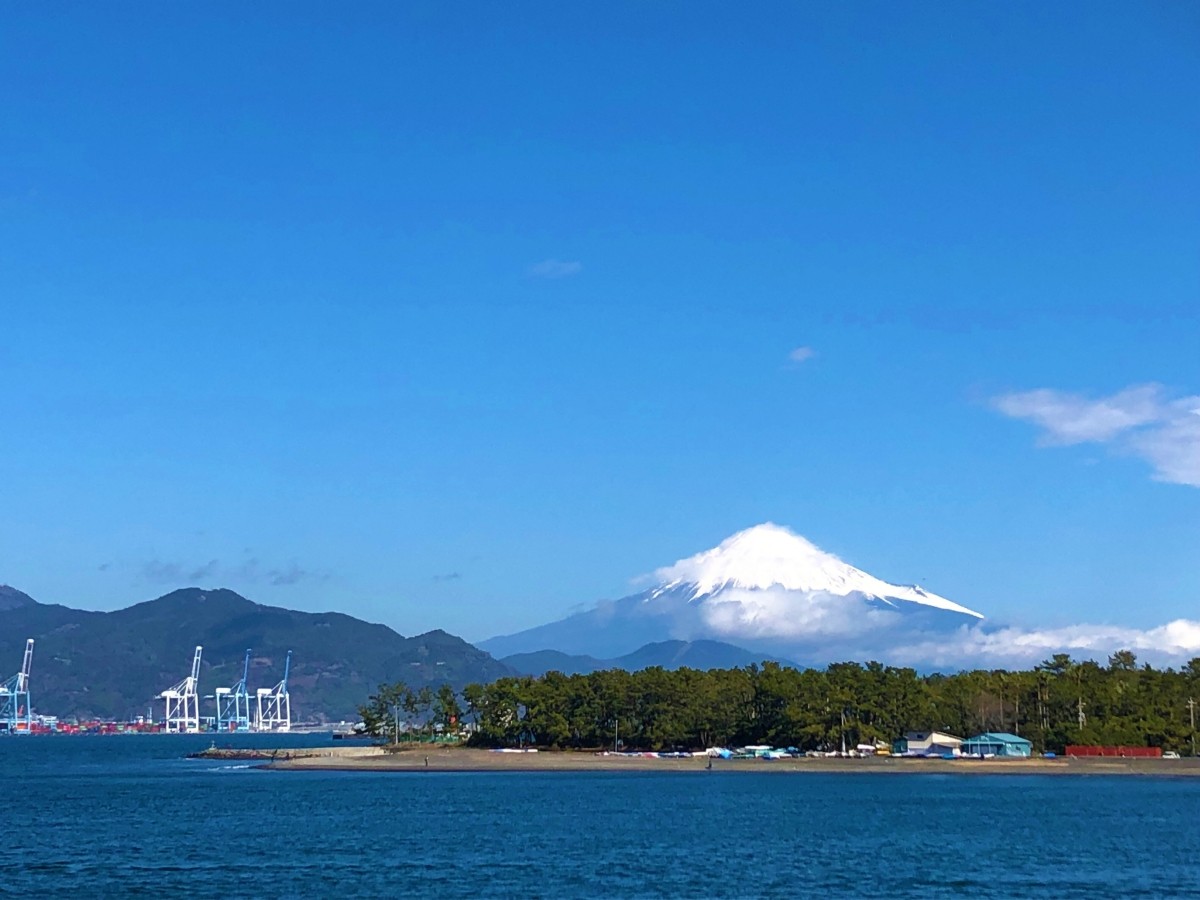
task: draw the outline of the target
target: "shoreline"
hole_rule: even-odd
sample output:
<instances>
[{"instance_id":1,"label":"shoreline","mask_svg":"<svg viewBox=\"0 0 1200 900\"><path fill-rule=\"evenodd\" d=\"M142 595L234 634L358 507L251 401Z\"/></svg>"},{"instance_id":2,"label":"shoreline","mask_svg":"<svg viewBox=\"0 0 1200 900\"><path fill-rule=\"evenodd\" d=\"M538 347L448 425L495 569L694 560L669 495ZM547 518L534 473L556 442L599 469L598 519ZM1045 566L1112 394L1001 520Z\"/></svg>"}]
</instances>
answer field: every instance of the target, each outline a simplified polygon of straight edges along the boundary
<instances>
[{"instance_id":1,"label":"shoreline","mask_svg":"<svg viewBox=\"0 0 1200 900\"><path fill-rule=\"evenodd\" d=\"M1105 775L1187 777L1200 776L1200 759L1163 760L1126 758L926 759L885 757L875 758L791 758L776 760L750 759L741 760L711 759L705 756L686 758L656 758L577 751L548 751L524 753L501 753L482 749L454 748L407 749L393 754L378 746L326 748L306 751L306 755L270 761L258 768L276 771L419 772L668 772L676 773L729 772L821 773L899 775L928 774L980 775Z\"/></svg>"}]
</instances>

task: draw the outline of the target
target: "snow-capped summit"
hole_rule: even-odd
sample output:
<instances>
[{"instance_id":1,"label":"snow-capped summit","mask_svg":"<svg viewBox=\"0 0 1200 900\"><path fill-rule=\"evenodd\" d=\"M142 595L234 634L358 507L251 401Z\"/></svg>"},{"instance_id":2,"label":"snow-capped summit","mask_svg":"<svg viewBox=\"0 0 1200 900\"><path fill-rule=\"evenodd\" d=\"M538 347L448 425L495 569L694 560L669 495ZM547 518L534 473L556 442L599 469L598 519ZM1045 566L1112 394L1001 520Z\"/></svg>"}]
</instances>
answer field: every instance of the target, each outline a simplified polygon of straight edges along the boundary
<instances>
[{"instance_id":1,"label":"snow-capped summit","mask_svg":"<svg viewBox=\"0 0 1200 900\"><path fill-rule=\"evenodd\" d=\"M716 547L657 570L654 575L660 586L650 593L652 598L681 588L688 589L691 600L698 600L728 589L764 590L773 588L806 593L820 593L842 596L858 593L875 600L901 600L982 618L981 614L916 586L904 586L889 584L848 564L786 528L770 523L765 523L734 534Z\"/></svg>"},{"instance_id":2,"label":"snow-capped summit","mask_svg":"<svg viewBox=\"0 0 1200 900\"><path fill-rule=\"evenodd\" d=\"M498 656L551 649L601 658L618 657L648 643L675 640L718 640L795 659L856 658L865 654L885 656L872 648L911 642L917 634L928 635L977 624L983 615L919 587L890 584L844 562L785 528L768 522L735 534L715 547L655 571L650 589L615 601L604 601L559 621L483 642L480 646Z\"/></svg>"}]
</instances>

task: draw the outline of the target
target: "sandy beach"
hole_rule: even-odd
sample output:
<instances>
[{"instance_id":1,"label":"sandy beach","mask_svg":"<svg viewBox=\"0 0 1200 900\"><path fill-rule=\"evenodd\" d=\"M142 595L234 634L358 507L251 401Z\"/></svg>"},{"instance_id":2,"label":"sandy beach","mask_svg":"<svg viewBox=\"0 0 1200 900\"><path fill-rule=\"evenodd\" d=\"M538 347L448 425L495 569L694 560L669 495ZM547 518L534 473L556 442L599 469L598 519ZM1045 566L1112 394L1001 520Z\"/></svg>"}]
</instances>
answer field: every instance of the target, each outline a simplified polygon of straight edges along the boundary
<instances>
[{"instance_id":1,"label":"sandy beach","mask_svg":"<svg viewBox=\"0 0 1200 900\"><path fill-rule=\"evenodd\" d=\"M710 765L707 757L673 759L571 751L522 753L504 753L464 748L419 748L390 753L376 746L348 746L310 750L304 754L267 763L263 767L275 770L390 771L398 772L551 771L703 772ZM712 760L712 771L737 772L904 774L930 773L947 774L1000 774L1200 776L1200 759L1022 759L956 760L879 757L855 759L827 758Z\"/></svg>"}]
</instances>

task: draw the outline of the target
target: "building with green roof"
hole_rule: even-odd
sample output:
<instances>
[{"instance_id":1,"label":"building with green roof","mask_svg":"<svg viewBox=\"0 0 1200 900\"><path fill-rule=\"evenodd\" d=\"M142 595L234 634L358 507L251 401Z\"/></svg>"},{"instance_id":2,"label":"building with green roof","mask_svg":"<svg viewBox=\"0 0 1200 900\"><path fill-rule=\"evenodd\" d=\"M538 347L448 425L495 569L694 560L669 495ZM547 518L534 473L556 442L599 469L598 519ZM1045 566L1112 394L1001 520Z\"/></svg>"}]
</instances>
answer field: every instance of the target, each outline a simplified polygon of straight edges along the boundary
<instances>
[{"instance_id":1,"label":"building with green roof","mask_svg":"<svg viewBox=\"0 0 1200 900\"><path fill-rule=\"evenodd\" d=\"M989 732L972 737L963 742L961 746L962 755L977 756L991 755L999 757L1030 757L1032 753L1032 742L1015 734Z\"/></svg>"}]
</instances>

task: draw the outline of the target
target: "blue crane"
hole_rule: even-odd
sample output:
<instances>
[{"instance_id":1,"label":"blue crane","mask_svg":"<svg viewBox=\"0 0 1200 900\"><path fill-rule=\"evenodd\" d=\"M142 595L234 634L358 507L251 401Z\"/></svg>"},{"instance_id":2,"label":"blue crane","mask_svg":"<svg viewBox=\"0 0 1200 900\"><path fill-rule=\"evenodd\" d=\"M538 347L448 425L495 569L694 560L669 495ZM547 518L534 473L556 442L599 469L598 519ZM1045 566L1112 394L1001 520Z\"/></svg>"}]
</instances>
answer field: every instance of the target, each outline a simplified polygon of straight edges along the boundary
<instances>
[{"instance_id":1,"label":"blue crane","mask_svg":"<svg viewBox=\"0 0 1200 900\"><path fill-rule=\"evenodd\" d=\"M292 651L288 650L286 658L283 679L273 688L259 688L256 693L257 711L255 730L260 731L290 731L291 721L290 696L288 692L288 681Z\"/></svg>"},{"instance_id":2,"label":"blue crane","mask_svg":"<svg viewBox=\"0 0 1200 900\"><path fill-rule=\"evenodd\" d=\"M218 732L242 732L249 731L251 726L250 707L250 697L247 686L248 672L252 650L246 650L242 679L231 688L217 688L214 693L216 704L216 728Z\"/></svg>"}]
</instances>

